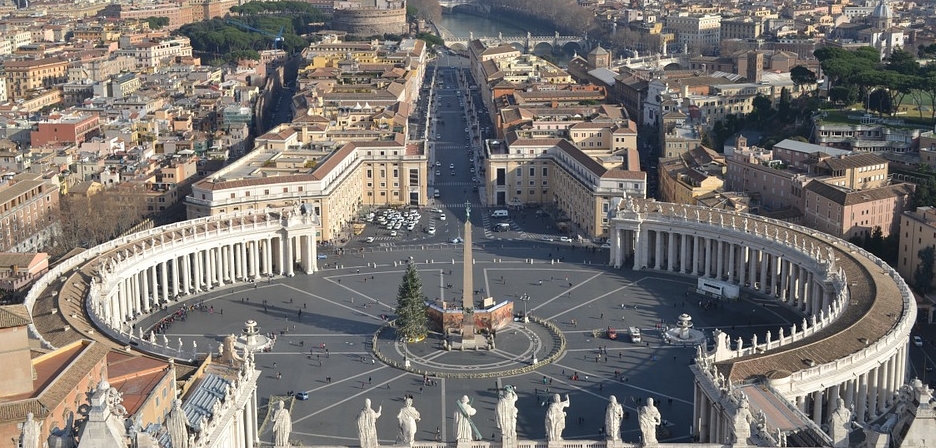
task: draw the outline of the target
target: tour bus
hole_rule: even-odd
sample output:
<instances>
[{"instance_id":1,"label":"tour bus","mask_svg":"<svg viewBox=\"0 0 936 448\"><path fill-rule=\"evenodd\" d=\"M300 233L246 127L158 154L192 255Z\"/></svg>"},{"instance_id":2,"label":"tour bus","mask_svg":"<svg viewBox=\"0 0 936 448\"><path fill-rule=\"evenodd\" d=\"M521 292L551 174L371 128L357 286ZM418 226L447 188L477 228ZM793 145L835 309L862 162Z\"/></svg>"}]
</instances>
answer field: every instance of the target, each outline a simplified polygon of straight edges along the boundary
<instances>
[{"instance_id":1,"label":"tour bus","mask_svg":"<svg viewBox=\"0 0 936 448\"><path fill-rule=\"evenodd\" d=\"M635 343L640 343L642 339L641 338L641 334L639 328L635 327L629 327L628 331L632 342Z\"/></svg>"}]
</instances>

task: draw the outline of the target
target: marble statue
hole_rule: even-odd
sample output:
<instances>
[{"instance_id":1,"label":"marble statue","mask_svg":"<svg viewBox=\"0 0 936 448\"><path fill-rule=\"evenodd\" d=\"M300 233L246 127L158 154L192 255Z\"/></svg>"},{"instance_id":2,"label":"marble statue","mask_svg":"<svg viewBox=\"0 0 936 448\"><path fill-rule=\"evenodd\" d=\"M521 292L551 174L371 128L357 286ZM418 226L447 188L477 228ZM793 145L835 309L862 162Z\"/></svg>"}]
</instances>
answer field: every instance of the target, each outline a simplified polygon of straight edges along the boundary
<instances>
[{"instance_id":1,"label":"marble statue","mask_svg":"<svg viewBox=\"0 0 936 448\"><path fill-rule=\"evenodd\" d=\"M638 413L638 421L642 436L643 446L649 446L657 444L656 430L658 425L662 423L661 415L655 406L653 398L647 398L647 404L639 408Z\"/></svg>"},{"instance_id":2,"label":"marble statue","mask_svg":"<svg viewBox=\"0 0 936 448\"><path fill-rule=\"evenodd\" d=\"M477 411L471 405L469 397L466 395L456 401L456 409L454 415L454 421L456 441L461 442L469 442L474 440L473 434L474 430L471 418Z\"/></svg>"},{"instance_id":3,"label":"marble statue","mask_svg":"<svg viewBox=\"0 0 936 448\"><path fill-rule=\"evenodd\" d=\"M559 394L554 394L546 414L545 421L547 440L549 442L562 441L562 433L565 427L565 421L566 413L564 409L570 406L570 401L567 394L565 400L561 400Z\"/></svg>"},{"instance_id":4,"label":"marble statue","mask_svg":"<svg viewBox=\"0 0 936 448\"><path fill-rule=\"evenodd\" d=\"M376 421L381 415L383 406L379 406L376 412L371 407L371 400L366 398L364 407L359 414L357 421L358 431L358 435L361 448L378 448L378 441L376 429Z\"/></svg>"},{"instance_id":5,"label":"marble statue","mask_svg":"<svg viewBox=\"0 0 936 448\"><path fill-rule=\"evenodd\" d=\"M163 346L167 348L169 347L169 342L167 336L164 334L162 334L162 336Z\"/></svg>"},{"instance_id":6,"label":"marble statue","mask_svg":"<svg viewBox=\"0 0 936 448\"><path fill-rule=\"evenodd\" d=\"M417 430L417 424L420 420L420 414L413 406L413 396L406 396L404 399L404 405L400 410L397 416L399 424L401 441L403 444L410 445L414 443Z\"/></svg>"},{"instance_id":7,"label":"marble statue","mask_svg":"<svg viewBox=\"0 0 936 448\"><path fill-rule=\"evenodd\" d=\"M753 414L750 412L749 401L747 397L743 392L737 391L735 395L737 403L737 408L734 415L733 420L734 433L736 437L735 443L742 444L747 443L747 439L751 436L751 423L754 419Z\"/></svg>"},{"instance_id":8,"label":"marble statue","mask_svg":"<svg viewBox=\"0 0 936 448\"><path fill-rule=\"evenodd\" d=\"M155 333L156 332L151 332L149 336L149 342L154 345L156 344Z\"/></svg>"},{"instance_id":9,"label":"marble statue","mask_svg":"<svg viewBox=\"0 0 936 448\"><path fill-rule=\"evenodd\" d=\"M172 407L166 422L167 429L171 443L173 448L190 448L188 444L189 439L186 427L188 420L182 407L182 401L176 398L173 402Z\"/></svg>"},{"instance_id":10,"label":"marble statue","mask_svg":"<svg viewBox=\"0 0 936 448\"><path fill-rule=\"evenodd\" d=\"M274 447L285 447L289 446L289 438L292 428L291 416L288 409L286 409L284 403L281 399L277 404L273 416Z\"/></svg>"},{"instance_id":11,"label":"marble statue","mask_svg":"<svg viewBox=\"0 0 936 448\"><path fill-rule=\"evenodd\" d=\"M178 351L181 352L183 347L183 343L181 339L182 338L178 338Z\"/></svg>"},{"instance_id":12,"label":"marble statue","mask_svg":"<svg viewBox=\"0 0 936 448\"><path fill-rule=\"evenodd\" d=\"M501 392L496 408L496 420L498 428L501 430L502 440L516 440L516 427L518 411L515 405L518 399L518 397L512 385L507 385Z\"/></svg>"},{"instance_id":13,"label":"marble statue","mask_svg":"<svg viewBox=\"0 0 936 448\"><path fill-rule=\"evenodd\" d=\"M29 412L27 415L26 420L22 425L22 429L20 439L20 446L24 448L39 448L39 442L41 430L41 422L35 419L33 413Z\"/></svg>"},{"instance_id":14,"label":"marble statue","mask_svg":"<svg viewBox=\"0 0 936 448\"><path fill-rule=\"evenodd\" d=\"M624 414L623 407L618 402L615 396L611 395L609 399L609 403L606 409L605 420L606 439L612 441L621 441L621 422Z\"/></svg>"},{"instance_id":15,"label":"marble statue","mask_svg":"<svg viewBox=\"0 0 936 448\"><path fill-rule=\"evenodd\" d=\"M836 409L832 413L829 427L830 436L832 439L834 448L847 448L849 445L849 428L851 423L852 413L845 405L844 400L838 396Z\"/></svg>"}]
</instances>

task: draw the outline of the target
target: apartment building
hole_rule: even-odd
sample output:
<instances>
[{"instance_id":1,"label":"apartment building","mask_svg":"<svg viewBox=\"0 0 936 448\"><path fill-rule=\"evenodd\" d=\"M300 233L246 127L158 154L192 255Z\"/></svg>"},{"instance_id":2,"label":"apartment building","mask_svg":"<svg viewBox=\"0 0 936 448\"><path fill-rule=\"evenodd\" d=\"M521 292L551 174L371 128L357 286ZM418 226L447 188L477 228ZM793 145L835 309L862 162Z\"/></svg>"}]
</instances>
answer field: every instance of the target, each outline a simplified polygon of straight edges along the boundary
<instances>
[{"instance_id":1,"label":"apartment building","mask_svg":"<svg viewBox=\"0 0 936 448\"><path fill-rule=\"evenodd\" d=\"M720 23L720 40L737 39L759 39L763 37L764 28L764 24L762 19L750 17L740 17L736 18L723 19Z\"/></svg>"},{"instance_id":2,"label":"apartment building","mask_svg":"<svg viewBox=\"0 0 936 448\"><path fill-rule=\"evenodd\" d=\"M40 146L60 142L69 142L79 145L94 136L100 134L100 116L95 114L70 114L64 115L56 113L52 115L47 119L36 124L30 136L32 146Z\"/></svg>"},{"instance_id":3,"label":"apartment building","mask_svg":"<svg viewBox=\"0 0 936 448\"><path fill-rule=\"evenodd\" d=\"M726 189L730 191L747 191L759 206L751 209L753 213L767 214L792 210L802 213L804 201L802 188L809 182L807 171L776 158L773 151L753 147L737 149L727 160Z\"/></svg>"},{"instance_id":4,"label":"apartment building","mask_svg":"<svg viewBox=\"0 0 936 448\"><path fill-rule=\"evenodd\" d=\"M869 235L879 226L885 237L898 230L901 215L910 203L915 188L914 184L905 183L861 190L854 190L833 186L821 181L812 181L804 187L804 224L813 228L844 239Z\"/></svg>"},{"instance_id":5,"label":"apartment building","mask_svg":"<svg viewBox=\"0 0 936 448\"><path fill-rule=\"evenodd\" d=\"M700 204L699 198L724 189L724 174L726 167L724 156L708 148L698 145L690 150L675 157L663 158L659 161L660 196L662 201L693 205Z\"/></svg>"},{"instance_id":6,"label":"apartment building","mask_svg":"<svg viewBox=\"0 0 936 448\"><path fill-rule=\"evenodd\" d=\"M401 138L387 141L358 141L345 144L334 150L302 151L287 142L279 143L271 142L273 136L265 135L257 139L258 149L211 176L193 185L192 195L186 198L188 218L193 218L242 210L262 210L268 207L277 208L290 206L301 207L309 213L315 214L321 221L320 241L337 239L362 207L404 206L409 205L421 206L428 204L427 185L427 157L422 146L414 144L403 144ZM291 142L296 134L287 132Z\"/></svg>"},{"instance_id":7,"label":"apartment building","mask_svg":"<svg viewBox=\"0 0 936 448\"><path fill-rule=\"evenodd\" d=\"M30 91L49 88L57 84L66 82L69 62L63 58L54 57L50 58L19 60L9 60L3 61L4 76L6 81L7 95L9 99L19 99L27 97Z\"/></svg>"},{"instance_id":8,"label":"apartment building","mask_svg":"<svg viewBox=\"0 0 936 448\"><path fill-rule=\"evenodd\" d=\"M504 140L490 140L485 142L485 182L488 205L519 207L526 204L552 204L565 214L583 237L601 237L607 234L607 212L612 197L646 197L646 173L641 171L635 151L620 151L615 155L597 156L576 146L572 141L554 137L535 137L530 131L514 131Z\"/></svg>"},{"instance_id":9,"label":"apartment building","mask_svg":"<svg viewBox=\"0 0 936 448\"><path fill-rule=\"evenodd\" d=\"M721 16L706 14L699 15L686 12L680 12L668 15L665 19L666 29L675 34L675 43L688 49L690 53L702 52L707 53L717 48L721 37Z\"/></svg>"},{"instance_id":10,"label":"apartment building","mask_svg":"<svg viewBox=\"0 0 936 448\"><path fill-rule=\"evenodd\" d=\"M35 173L21 173L14 176L8 181L0 186L0 252L39 252L52 236L54 214L58 212L59 192L58 186L54 181L45 179Z\"/></svg>"},{"instance_id":11,"label":"apartment building","mask_svg":"<svg viewBox=\"0 0 936 448\"><path fill-rule=\"evenodd\" d=\"M871 116L870 114L855 113L842 117L839 113L832 116L817 115L814 119L813 134L811 140L821 145L857 151L907 152L912 150L915 142L925 130L915 126L908 126L900 119L883 119Z\"/></svg>"},{"instance_id":12,"label":"apartment building","mask_svg":"<svg viewBox=\"0 0 936 448\"><path fill-rule=\"evenodd\" d=\"M917 207L913 210L906 210L900 214L899 231L899 245L897 265L897 269L901 276L910 283L914 283L914 275L920 263L919 251L928 247L936 246L936 207L927 205Z\"/></svg>"},{"instance_id":13,"label":"apartment building","mask_svg":"<svg viewBox=\"0 0 936 448\"><path fill-rule=\"evenodd\" d=\"M126 56L132 58L136 63L136 69L140 70L153 69L169 61L178 57L192 57L192 48L188 37L178 36L176 37L152 40L130 45L129 47L120 49L114 52L118 56Z\"/></svg>"}]
</instances>

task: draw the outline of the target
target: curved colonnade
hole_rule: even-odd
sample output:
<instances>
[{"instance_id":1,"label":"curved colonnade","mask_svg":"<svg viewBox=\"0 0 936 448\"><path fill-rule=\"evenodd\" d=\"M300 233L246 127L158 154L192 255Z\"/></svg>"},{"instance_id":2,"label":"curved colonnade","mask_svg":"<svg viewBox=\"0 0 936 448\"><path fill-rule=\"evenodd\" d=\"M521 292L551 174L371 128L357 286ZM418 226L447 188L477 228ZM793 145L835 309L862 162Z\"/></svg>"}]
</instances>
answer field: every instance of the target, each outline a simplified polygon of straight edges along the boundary
<instances>
[{"instance_id":1,"label":"curved colonnade","mask_svg":"<svg viewBox=\"0 0 936 448\"><path fill-rule=\"evenodd\" d=\"M131 330L131 325L149 313L160 310L185 296L240 282L254 282L277 275L294 276L296 268L309 275L317 270L316 236L319 226L314 217L291 211L225 214L185 221L132 234L95 247L67 259L39 279L26 298L26 306L32 311L37 299L58 279L79 270L89 273L90 281L82 305L95 328L122 344L134 343L139 350L180 359L193 359L197 348L183 351L181 345L170 349L164 341L157 342L152 334L144 334L142 327L135 335ZM33 325L30 330L48 347L53 347Z\"/></svg>"},{"instance_id":2,"label":"curved colonnade","mask_svg":"<svg viewBox=\"0 0 936 448\"><path fill-rule=\"evenodd\" d=\"M651 269L700 277L733 284L772 299L803 316L802 322L745 342L739 338L733 348L726 334L716 331L716 348L705 353L700 350L696 365L694 432L701 442L722 442L736 432L721 399L737 385L760 380L818 427L829 421L840 397L862 424L886 412L899 398L899 389L907 383L907 354L910 331L917 312L910 289L896 271L876 257L851 244L812 229L762 217L715 209L630 199L611 219L611 265L621 267L631 259L635 270Z\"/></svg>"}]
</instances>

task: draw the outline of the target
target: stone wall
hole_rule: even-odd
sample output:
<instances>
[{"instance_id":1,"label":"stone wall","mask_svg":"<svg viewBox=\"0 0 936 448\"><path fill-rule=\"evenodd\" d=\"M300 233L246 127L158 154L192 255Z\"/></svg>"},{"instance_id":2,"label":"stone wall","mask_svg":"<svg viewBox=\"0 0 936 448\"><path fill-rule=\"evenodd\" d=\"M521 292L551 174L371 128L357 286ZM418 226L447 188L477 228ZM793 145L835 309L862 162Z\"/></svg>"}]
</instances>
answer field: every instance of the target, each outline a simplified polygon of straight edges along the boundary
<instances>
[{"instance_id":1,"label":"stone wall","mask_svg":"<svg viewBox=\"0 0 936 448\"><path fill-rule=\"evenodd\" d=\"M362 37L387 34L401 34L407 31L405 9L355 8L357 9L336 9L333 14L333 29L348 32L349 34Z\"/></svg>"}]
</instances>

